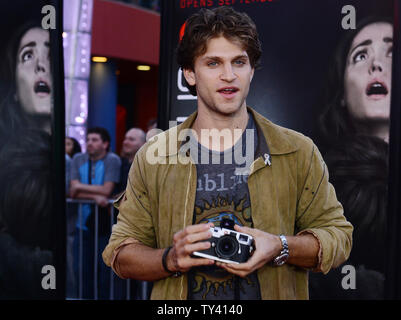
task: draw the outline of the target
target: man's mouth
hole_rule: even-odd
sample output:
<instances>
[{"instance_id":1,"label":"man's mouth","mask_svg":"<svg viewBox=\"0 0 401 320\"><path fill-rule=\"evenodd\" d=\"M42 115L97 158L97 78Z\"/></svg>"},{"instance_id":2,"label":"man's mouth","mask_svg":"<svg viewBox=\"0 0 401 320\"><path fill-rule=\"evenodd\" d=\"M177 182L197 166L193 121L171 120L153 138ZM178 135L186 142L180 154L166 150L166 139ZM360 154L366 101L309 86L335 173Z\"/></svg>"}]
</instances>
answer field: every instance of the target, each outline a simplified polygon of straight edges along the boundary
<instances>
[{"instance_id":1,"label":"man's mouth","mask_svg":"<svg viewBox=\"0 0 401 320\"><path fill-rule=\"evenodd\" d=\"M219 88L218 92L223 95L227 97L231 97L235 95L235 93L239 91L240 90L236 87L225 87L220 89Z\"/></svg>"},{"instance_id":2,"label":"man's mouth","mask_svg":"<svg viewBox=\"0 0 401 320\"><path fill-rule=\"evenodd\" d=\"M385 84L385 83L378 81L374 81L370 83L369 83L366 89L366 95L371 98L375 98L374 99L385 97L388 93L388 90L386 85Z\"/></svg>"},{"instance_id":3,"label":"man's mouth","mask_svg":"<svg viewBox=\"0 0 401 320\"><path fill-rule=\"evenodd\" d=\"M34 86L34 92L39 95L41 96L45 96L49 95L51 91L50 87L47 82L43 81L44 80L40 80L36 82Z\"/></svg>"}]
</instances>

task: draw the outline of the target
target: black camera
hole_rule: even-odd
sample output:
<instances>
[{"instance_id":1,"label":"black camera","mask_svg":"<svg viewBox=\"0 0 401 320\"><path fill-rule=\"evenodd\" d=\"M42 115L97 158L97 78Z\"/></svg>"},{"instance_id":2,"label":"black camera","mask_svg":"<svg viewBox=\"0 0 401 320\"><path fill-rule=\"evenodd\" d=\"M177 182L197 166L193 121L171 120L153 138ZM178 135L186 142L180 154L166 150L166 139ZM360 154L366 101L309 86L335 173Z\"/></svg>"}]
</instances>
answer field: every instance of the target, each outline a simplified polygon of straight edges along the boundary
<instances>
[{"instance_id":1,"label":"black camera","mask_svg":"<svg viewBox=\"0 0 401 320\"><path fill-rule=\"evenodd\" d=\"M210 228L212 235L212 237L206 241L211 242L211 246L208 250L196 251L193 254L194 256L206 258L226 263L242 263L247 261L254 249L253 244L253 237L247 234L234 231L234 221L229 219L222 219L220 227Z\"/></svg>"}]
</instances>

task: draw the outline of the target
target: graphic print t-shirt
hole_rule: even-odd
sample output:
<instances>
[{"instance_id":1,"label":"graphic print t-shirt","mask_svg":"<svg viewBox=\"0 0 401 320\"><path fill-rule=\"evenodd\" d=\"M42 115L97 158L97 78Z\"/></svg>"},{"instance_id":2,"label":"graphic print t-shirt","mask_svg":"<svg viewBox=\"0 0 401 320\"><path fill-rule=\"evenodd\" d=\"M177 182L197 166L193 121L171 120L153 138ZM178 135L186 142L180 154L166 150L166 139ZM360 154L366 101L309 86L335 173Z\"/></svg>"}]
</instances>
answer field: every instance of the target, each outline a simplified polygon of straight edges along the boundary
<instances>
[{"instance_id":1,"label":"graphic print t-shirt","mask_svg":"<svg viewBox=\"0 0 401 320\"><path fill-rule=\"evenodd\" d=\"M197 187L193 223L196 224L213 222L215 227L219 227L223 218L231 219L237 224L242 226L253 227L249 194L247 181L249 172L245 174L244 170L253 162L254 154L257 144L256 128L252 115L248 113L249 117L247 127L235 146L223 152L209 150L200 144L193 137L188 141L191 146L191 156L196 161L197 175ZM231 300L235 299L252 300L260 299L260 292L258 280L255 272L244 278L237 277L221 268L214 266L209 266L193 268L189 274L189 291L188 298L194 300ZM243 160L247 157L247 162Z\"/></svg>"}]
</instances>

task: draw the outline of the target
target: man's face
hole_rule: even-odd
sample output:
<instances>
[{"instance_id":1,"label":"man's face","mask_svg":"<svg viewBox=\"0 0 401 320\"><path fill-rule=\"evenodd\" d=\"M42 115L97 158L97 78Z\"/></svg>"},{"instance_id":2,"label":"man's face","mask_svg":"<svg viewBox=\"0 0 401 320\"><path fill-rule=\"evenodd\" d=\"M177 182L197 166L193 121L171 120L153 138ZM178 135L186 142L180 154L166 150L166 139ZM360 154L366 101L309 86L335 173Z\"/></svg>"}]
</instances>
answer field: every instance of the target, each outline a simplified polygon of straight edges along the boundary
<instances>
[{"instance_id":1,"label":"man's face","mask_svg":"<svg viewBox=\"0 0 401 320\"><path fill-rule=\"evenodd\" d=\"M65 152L69 155L71 156L73 151L73 146L74 148L73 141L71 139L67 138L65 138Z\"/></svg>"},{"instance_id":2,"label":"man's face","mask_svg":"<svg viewBox=\"0 0 401 320\"><path fill-rule=\"evenodd\" d=\"M211 112L226 116L232 115L242 108L247 106L245 100L248 94L250 84L255 70L251 66L247 52L238 42L234 42L221 37L210 39L207 43L207 49L205 53L195 59L194 66L194 70L184 69L184 75L187 81L191 86L196 85L198 100L198 109L202 108Z\"/></svg>"},{"instance_id":3,"label":"man's face","mask_svg":"<svg viewBox=\"0 0 401 320\"><path fill-rule=\"evenodd\" d=\"M127 132L123 141L123 152L128 155L135 155L136 153L144 143L144 134L140 131L136 129L132 129Z\"/></svg>"},{"instance_id":4,"label":"man's face","mask_svg":"<svg viewBox=\"0 0 401 320\"><path fill-rule=\"evenodd\" d=\"M49 32L39 28L33 28L28 30L22 38L17 53L16 76L17 98L25 112L32 115L49 115L51 110L51 102L52 80L50 69L49 50Z\"/></svg>"},{"instance_id":5,"label":"man's face","mask_svg":"<svg viewBox=\"0 0 401 320\"><path fill-rule=\"evenodd\" d=\"M86 140L87 146L87 153L92 157L97 157L107 153L107 150L109 143L103 141L100 134L96 133L91 133L87 135L87 142Z\"/></svg>"},{"instance_id":6,"label":"man's face","mask_svg":"<svg viewBox=\"0 0 401 320\"><path fill-rule=\"evenodd\" d=\"M388 23L376 23L365 26L354 39L349 52L345 70L344 83L344 99L351 115L356 119L363 121L388 121L390 114L391 74L392 68L392 44L393 32L392 25Z\"/></svg>"}]
</instances>

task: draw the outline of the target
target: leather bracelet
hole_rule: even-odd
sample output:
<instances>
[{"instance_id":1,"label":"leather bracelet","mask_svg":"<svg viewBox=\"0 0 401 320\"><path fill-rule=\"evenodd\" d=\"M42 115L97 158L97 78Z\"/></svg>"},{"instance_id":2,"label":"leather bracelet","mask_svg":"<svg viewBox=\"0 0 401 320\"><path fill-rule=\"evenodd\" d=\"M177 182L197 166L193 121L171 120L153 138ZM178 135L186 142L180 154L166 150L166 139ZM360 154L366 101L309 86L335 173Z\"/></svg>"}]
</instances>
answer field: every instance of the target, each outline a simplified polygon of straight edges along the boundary
<instances>
[{"instance_id":1,"label":"leather bracelet","mask_svg":"<svg viewBox=\"0 0 401 320\"><path fill-rule=\"evenodd\" d=\"M168 259L166 259L169 252L172 248L172 246L168 246L170 247L166 248L163 254L162 259L162 264L165 271L169 273L174 273L168 269L167 265L167 261L166 260Z\"/></svg>"},{"instance_id":2,"label":"leather bracelet","mask_svg":"<svg viewBox=\"0 0 401 320\"><path fill-rule=\"evenodd\" d=\"M178 271L176 272L170 271L167 266L167 256L169 252L172 248L172 246L168 246L170 247L166 248L163 254L162 259L162 263L164 270L168 273L172 274L173 277L178 277L182 275L182 273Z\"/></svg>"}]
</instances>

